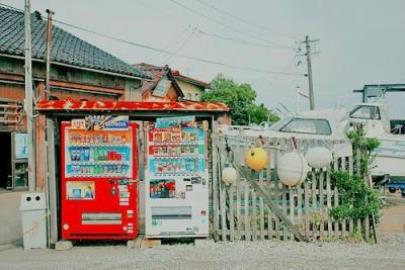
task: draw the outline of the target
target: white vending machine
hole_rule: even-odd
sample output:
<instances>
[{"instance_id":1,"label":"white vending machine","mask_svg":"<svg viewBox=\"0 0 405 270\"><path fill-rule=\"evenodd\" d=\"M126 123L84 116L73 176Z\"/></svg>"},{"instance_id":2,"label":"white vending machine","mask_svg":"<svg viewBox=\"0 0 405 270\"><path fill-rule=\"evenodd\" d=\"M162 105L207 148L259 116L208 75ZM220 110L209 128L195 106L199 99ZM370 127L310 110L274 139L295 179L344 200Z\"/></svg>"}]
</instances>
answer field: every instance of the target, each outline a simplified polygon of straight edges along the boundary
<instances>
[{"instance_id":1,"label":"white vending machine","mask_svg":"<svg viewBox=\"0 0 405 270\"><path fill-rule=\"evenodd\" d=\"M208 196L207 140L206 132L208 128L208 122L196 122L194 117L176 117L160 118L152 125L147 128L147 163L145 175L145 234L147 238L208 237L209 229Z\"/></svg>"}]
</instances>

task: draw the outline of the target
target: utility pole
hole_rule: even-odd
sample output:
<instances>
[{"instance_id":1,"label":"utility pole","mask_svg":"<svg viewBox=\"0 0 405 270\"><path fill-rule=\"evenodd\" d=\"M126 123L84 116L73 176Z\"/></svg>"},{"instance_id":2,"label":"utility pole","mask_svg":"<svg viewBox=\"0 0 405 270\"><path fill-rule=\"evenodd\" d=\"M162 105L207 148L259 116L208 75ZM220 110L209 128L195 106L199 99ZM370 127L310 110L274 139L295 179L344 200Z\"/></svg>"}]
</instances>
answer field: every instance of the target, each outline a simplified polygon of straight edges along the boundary
<instances>
[{"instance_id":1,"label":"utility pole","mask_svg":"<svg viewBox=\"0 0 405 270\"><path fill-rule=\"evenodd\" d=\"M46 66L45 86L45 90L44 97L46 101L48 95L49 97L51 93L50 86L50 60L52 45L52 15L54 15L54 13L52 10L46 9L47 14L48 14L47 20L47 24L46 45L46 60L45 58Z\"/></svg>"},{"instance_id":2,"label":"utility pole","mask_svg":"<svg viewBox=\"0 0 405 270\"><path fill-rule=\"evenodd\" d=\"M32 73L31 44L31 7L30 0L25 0L24 18L25 40L25 94L24 107L26 114L27 121L28 149L28 186L30 191L35 191L35 176L36 168L34 140L34 129L33 106L33 96Z\"/></svg>"},{"instance_id":3,"label":"utility pole","mask_svg":"<svg viewBox=\"0 0 405 270\"><path fill-rule=\"evenodd\" d=\"M314 110L315 108L314 92L313 85L312 70L311 55L315 53L311 51L311 44L315 43L319 41L319 39L310 40L309 36L307 35L306 34L305 40L300 43L305 43L305 50L306 50L304 54L306 56L307 66L307 73L309 90L309 94L310 110Z\"/></svg>"},{"instance_id":4,"label":"utility pole","mask_svg":"<svg viewBox=\"0 0 405 270\"><path fill-rule=\"evenodd\" d=\"M311 47L309 41L309 36L307 35L305 39L306 49L306 56L307 62L308 76L309 88L310 106L310 110L314 110L315 109L315 105L313 87L312 71L311 56Z\"/></svg>"}]
</instances>

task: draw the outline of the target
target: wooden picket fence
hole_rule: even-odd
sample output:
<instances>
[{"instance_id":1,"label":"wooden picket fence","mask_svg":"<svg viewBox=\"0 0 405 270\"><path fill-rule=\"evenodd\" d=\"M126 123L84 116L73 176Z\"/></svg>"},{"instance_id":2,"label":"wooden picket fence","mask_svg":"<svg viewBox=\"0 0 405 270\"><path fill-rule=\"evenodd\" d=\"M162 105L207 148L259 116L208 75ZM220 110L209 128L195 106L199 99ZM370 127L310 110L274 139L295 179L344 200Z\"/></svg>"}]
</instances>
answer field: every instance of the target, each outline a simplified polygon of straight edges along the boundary
<instances>
[{"instance_id":1,"label":"wooden picket fence","mask_svg":"<svg viewBox=\"0 0 405 270\"><path fill-rule=\"evenodd\" d=\"M260 187L290 222L309 240L331 240L350 237L357 233L362 235L364 240L375 239L375 232L371 218L360 220L349 219L341 221L334 220L329 214L329 210L339 205L339 193L336 187L331 184L331 169L347 170L352 173L356 163L351 156L336 159L329 169L312 170L305 182L299 186L291 188L286 187L279 181L275 172L277 165L277 158L282 152L292 150L292 145L288 139L280 139L261 142L262 146L268 153L270 160L267 169L256 175L254 180L241 178L234 184L228 187L221 181L221 173L226 163L231 162L237 166L244 166L244 154L251 145L256 143L254 139L239 137L226 137L220 134L215 134L213 144L213 169L214 175L212 183L212 205L213 209L212 224L213 237L217 240L227 241L246 240L252 241L259 240L292 240L297 238L289 226L271 209L258 191L254 189L251 181L256 181L256 187ZM326 142L308 141L298 141L299 148L303 149L307 146L324 144ZM229 156L227 150L231 150Z\"/></svg>"}]
</instances>

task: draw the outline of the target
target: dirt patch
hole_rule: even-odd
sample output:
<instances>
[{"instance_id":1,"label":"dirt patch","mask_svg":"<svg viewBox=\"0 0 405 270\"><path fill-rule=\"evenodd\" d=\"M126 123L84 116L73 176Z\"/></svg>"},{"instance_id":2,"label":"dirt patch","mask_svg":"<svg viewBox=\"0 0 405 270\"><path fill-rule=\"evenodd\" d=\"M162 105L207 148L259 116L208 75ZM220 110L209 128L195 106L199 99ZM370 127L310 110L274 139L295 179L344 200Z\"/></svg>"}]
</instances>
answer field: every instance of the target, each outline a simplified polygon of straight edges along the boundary
<instances>
[{"instance_id":1,"label":"dirt patch","mask_svg":"<svg viewBox=\"0 0 405 270\"><path fill-rule=\"evenodd\" d=\"M379 229L380 233L394 233L405 232L405 199L397 196L390 196L385 198L385 202L386 202L385 206L382 210L382 215L380 220Z\"/></svg>"}]
</instances>

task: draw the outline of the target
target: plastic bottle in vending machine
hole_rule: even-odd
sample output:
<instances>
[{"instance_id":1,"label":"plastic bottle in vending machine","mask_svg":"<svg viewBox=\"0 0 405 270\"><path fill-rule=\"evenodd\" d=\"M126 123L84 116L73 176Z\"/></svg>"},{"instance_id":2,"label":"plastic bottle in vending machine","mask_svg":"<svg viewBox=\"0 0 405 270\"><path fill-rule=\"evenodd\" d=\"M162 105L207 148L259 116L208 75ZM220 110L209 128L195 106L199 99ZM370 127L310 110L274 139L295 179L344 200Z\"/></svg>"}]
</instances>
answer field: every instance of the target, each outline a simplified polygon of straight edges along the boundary
<instances>
[{"instance_id":1,"label":"plastic bottle in vending machine","mask_svg":"<svg viewBox=\"0 0 405 270\"><path fill-rule=\"evenodd\" d=\"M97 161L101 161L102 159L102 153L101 148L98 148L96 149L97 153Z\"/></svg>"},{"instance_id":2,"label":"plastic bottle in vending machine","mask_svg":"<svg viewBox=\"0 0 405 270\"><path fill-rule=\"evenodd\" d=\"M78 161L78 157L77 150L78 149L74 148L72 150L72 161Z\"/></svg>"},{"instance_id":3,"label":"plastic bottle in vending machine","mask_svg":"<svg viewBox=\"0 0 405 270\"><path fill-rule=\"evenodd\" d=\"M84 159L85 161L89 161L90 159L90 148L86 147L84 150Z\"/></svg>"},{"instance_id":4,"label":"plastic bottle in vending machine","mask_svg":"<svg viewBox=\"0 0 405 270\"><path fill-rule=\"evenodd\" d=\"M97 151L97 161L102 161L103 159L102 154L102 150L103 149L99 148L95 151Z\"/></svg>"},{"instance_id":5,"label":"plastic bottle in vending machine","mask_svg":"<svg viewBox=\"0 0 405 270\"><path fill-rule=\"evenodd\" d=\"M82 147L79 151L78 149L79 153L79 161L85 161L84 155L84 151Z\"/></svg>"}]
</instances>

